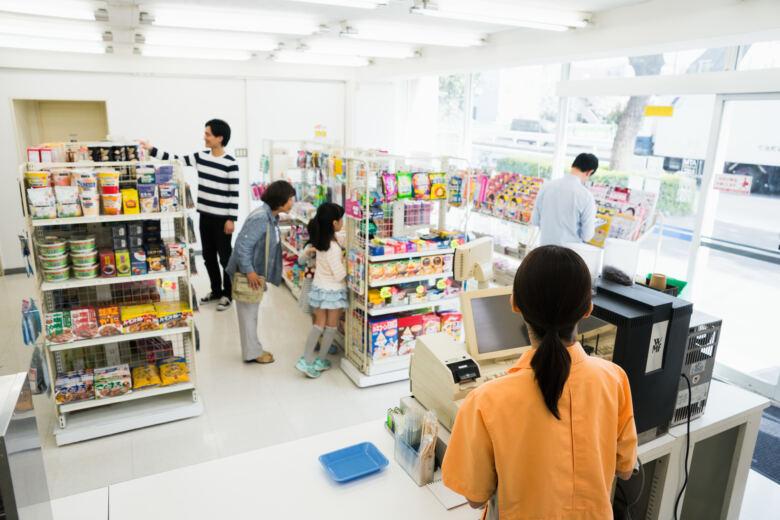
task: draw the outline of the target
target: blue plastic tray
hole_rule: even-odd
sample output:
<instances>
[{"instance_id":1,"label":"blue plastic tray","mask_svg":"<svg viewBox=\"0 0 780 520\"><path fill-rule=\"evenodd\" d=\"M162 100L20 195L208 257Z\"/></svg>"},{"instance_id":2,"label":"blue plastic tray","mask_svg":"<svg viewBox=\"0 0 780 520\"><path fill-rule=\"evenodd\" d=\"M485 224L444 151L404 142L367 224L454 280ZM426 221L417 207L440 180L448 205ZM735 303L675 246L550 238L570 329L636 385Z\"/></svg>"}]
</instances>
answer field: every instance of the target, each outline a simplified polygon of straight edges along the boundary
<instances>
[{"instance_id":1,"label":"blue plastic tray","mask_svg":"<svg viewBox=\"0 0 780 520\"><path fill-rule=\"evenodd\" d=\"M318 460L336 482L346 482L378 471L389 464L388 460L370 441L359 444L321 455Z\"/></svg>"}]
</instances>

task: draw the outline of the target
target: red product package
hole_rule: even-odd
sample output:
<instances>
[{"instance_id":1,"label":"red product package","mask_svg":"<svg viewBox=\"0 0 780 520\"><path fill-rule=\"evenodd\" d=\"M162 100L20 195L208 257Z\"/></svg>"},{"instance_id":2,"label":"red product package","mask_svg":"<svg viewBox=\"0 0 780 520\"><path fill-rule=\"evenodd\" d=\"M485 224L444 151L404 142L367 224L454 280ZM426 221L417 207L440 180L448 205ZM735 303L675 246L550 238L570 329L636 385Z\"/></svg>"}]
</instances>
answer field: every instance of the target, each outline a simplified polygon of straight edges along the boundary
<instances>
[{"instance_id":1,"label":"red product package","mask_svg":"<svg viewBox=\"0 0 780 520\"><path fill-rule=\"evenodd\" d=\"M101 336L110 336L117 335L122 333L122 323L120 317L119 305L104 305L97 308L98 324L98 334Z\"/></svg>"},{"instance_id":2,"label":"red product package","mask_svg":"<svg viewBox=\"0 0 780 520\"><path fill-rule=\"evenodd\" d=\"M93 307L84 306L77 308L71 310L71 320L74 333L77 338L82 339L88 339L97 336L98 330L98 326L97 315Z\"/></svg>"},{"instance_id":3,"label":"red product package","mask_svg":"<svg viewBox=\"0 0 780 520\"><path fill-rule=\"evenodd\" d=\"M404 316L398 317L398 355L410 354L414 350L416 338L423 334L423 319L422 315L415 315L413 316Z\"/></svg>"},{"instance_id":4,"label":"red product package","mask_svg":"<svg viewBox=\"0 0 780 520\"><path fill-rule=\"evenodd\" d=\"M115 277L117 273L116 262L114 251L111 249L102 249L99 251L100 265L100 273L102 277Z\"/></svg>"},{"instance_id":5,"label":"red product package","mask_svg":"<svg viewBox=\"0 0 780 520\"><path fill-rule=\"evenodd\" d=\"M438 313L441 320L441 331L449 335L457 341L462 341L462 332L463 326L461 313L452 311Z\"/></svg>"},{"instance_id":6,"label":"red product package","mask_svg":"<svg viewBox=\"0 0 780 520\"><path fill-rule=\"evenodd\" d=\"M435 314L431 313L429 314L422 315L422 324L423 328L422 335L434 334L440 332L441 320L439 316Z\"/></svg>"}]
</instances>

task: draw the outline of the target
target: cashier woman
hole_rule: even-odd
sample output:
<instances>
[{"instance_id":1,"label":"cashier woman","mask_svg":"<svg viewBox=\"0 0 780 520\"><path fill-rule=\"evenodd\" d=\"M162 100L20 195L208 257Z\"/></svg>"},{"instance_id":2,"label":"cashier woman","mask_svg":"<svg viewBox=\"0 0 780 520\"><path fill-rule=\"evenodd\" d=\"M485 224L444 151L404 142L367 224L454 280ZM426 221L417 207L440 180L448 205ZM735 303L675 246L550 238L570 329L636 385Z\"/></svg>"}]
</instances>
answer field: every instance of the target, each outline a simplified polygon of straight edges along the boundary
<instances>
[{"instance_id":1,"label":"cashier woman","mask_svg":"<svg viewBox=\"0 0 780 520\"><path fill-rule=\"evenodd\" d=\"M576 322L592 313L591 278L585 262L571 249L550 245L535 249L525 258L515 276L511 303L514 311L522 315L529 329L532 346L503 377L480 386L469 394L459 410L443 464L443 481L446 486L465 497L475 509L487 505L483 518L529 520L601 520L613 518L609 496L614 476L628 480L636 462L637 440L629 383L625 372L613 363L587 355L576 339Z\"/></svg>"}]
</instances>

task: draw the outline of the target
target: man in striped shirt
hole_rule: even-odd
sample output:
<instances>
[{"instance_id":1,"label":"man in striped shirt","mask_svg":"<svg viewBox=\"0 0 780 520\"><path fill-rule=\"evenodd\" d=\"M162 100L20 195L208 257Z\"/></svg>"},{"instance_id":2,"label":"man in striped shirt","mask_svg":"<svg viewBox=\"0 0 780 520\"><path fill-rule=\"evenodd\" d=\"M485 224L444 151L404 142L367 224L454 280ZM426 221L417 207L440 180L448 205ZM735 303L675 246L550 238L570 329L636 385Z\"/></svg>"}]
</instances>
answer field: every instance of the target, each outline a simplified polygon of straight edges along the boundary
<instances>
[{"instance_id":1,"label":"man in striped shirt","mask_svg":"<svg viewBox=\"0 0 780 520\"><path fill-rule=\"evenodd\" d=\"M164 160L173 159L181 161L187 166L196 168L198 177L197 210L199 214L202 252L211 285L211 293L201 300L202 304L218 300L217 310L221 311L229 308L232 300L232 286L230 278L224 270L232 253L231 240L238 214L239 192L239 170L236 160L223 149L228 144L231 132L228 123L218 119L212 119L206 123L204 139L207 150L181 156L170 154L145 143L142 145L150 152L152 157Z\"/></svg>"}]
</instances>

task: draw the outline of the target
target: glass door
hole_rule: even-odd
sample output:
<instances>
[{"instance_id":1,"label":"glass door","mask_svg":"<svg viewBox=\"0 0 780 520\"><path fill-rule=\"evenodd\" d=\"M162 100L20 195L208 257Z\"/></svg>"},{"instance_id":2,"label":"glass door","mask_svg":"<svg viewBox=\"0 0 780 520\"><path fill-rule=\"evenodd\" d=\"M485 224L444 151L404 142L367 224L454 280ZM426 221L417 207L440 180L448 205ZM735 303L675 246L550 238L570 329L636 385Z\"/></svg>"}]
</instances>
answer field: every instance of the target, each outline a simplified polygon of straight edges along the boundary
<instances>
[{"instance_id":1,"label":"glass door","mask_svg":"<svg viewBox=\"0 0 780 520\"><path fill-rule=\"evenodd\" d=\"M775 94L720 96L716 102L716 114L713 119L714 137L708 155L712 170L707 172L707 189L705 206L698 216L701 224L698 248L692 253L688 276L693 281L692 296L696 309L721 317L723 324L716 360L716 375L776 400L780 400L780 351L776 344L777 321L780 317L780 141L775 122L780 120L780 93Z\"/></svg>"}]
</instances>

